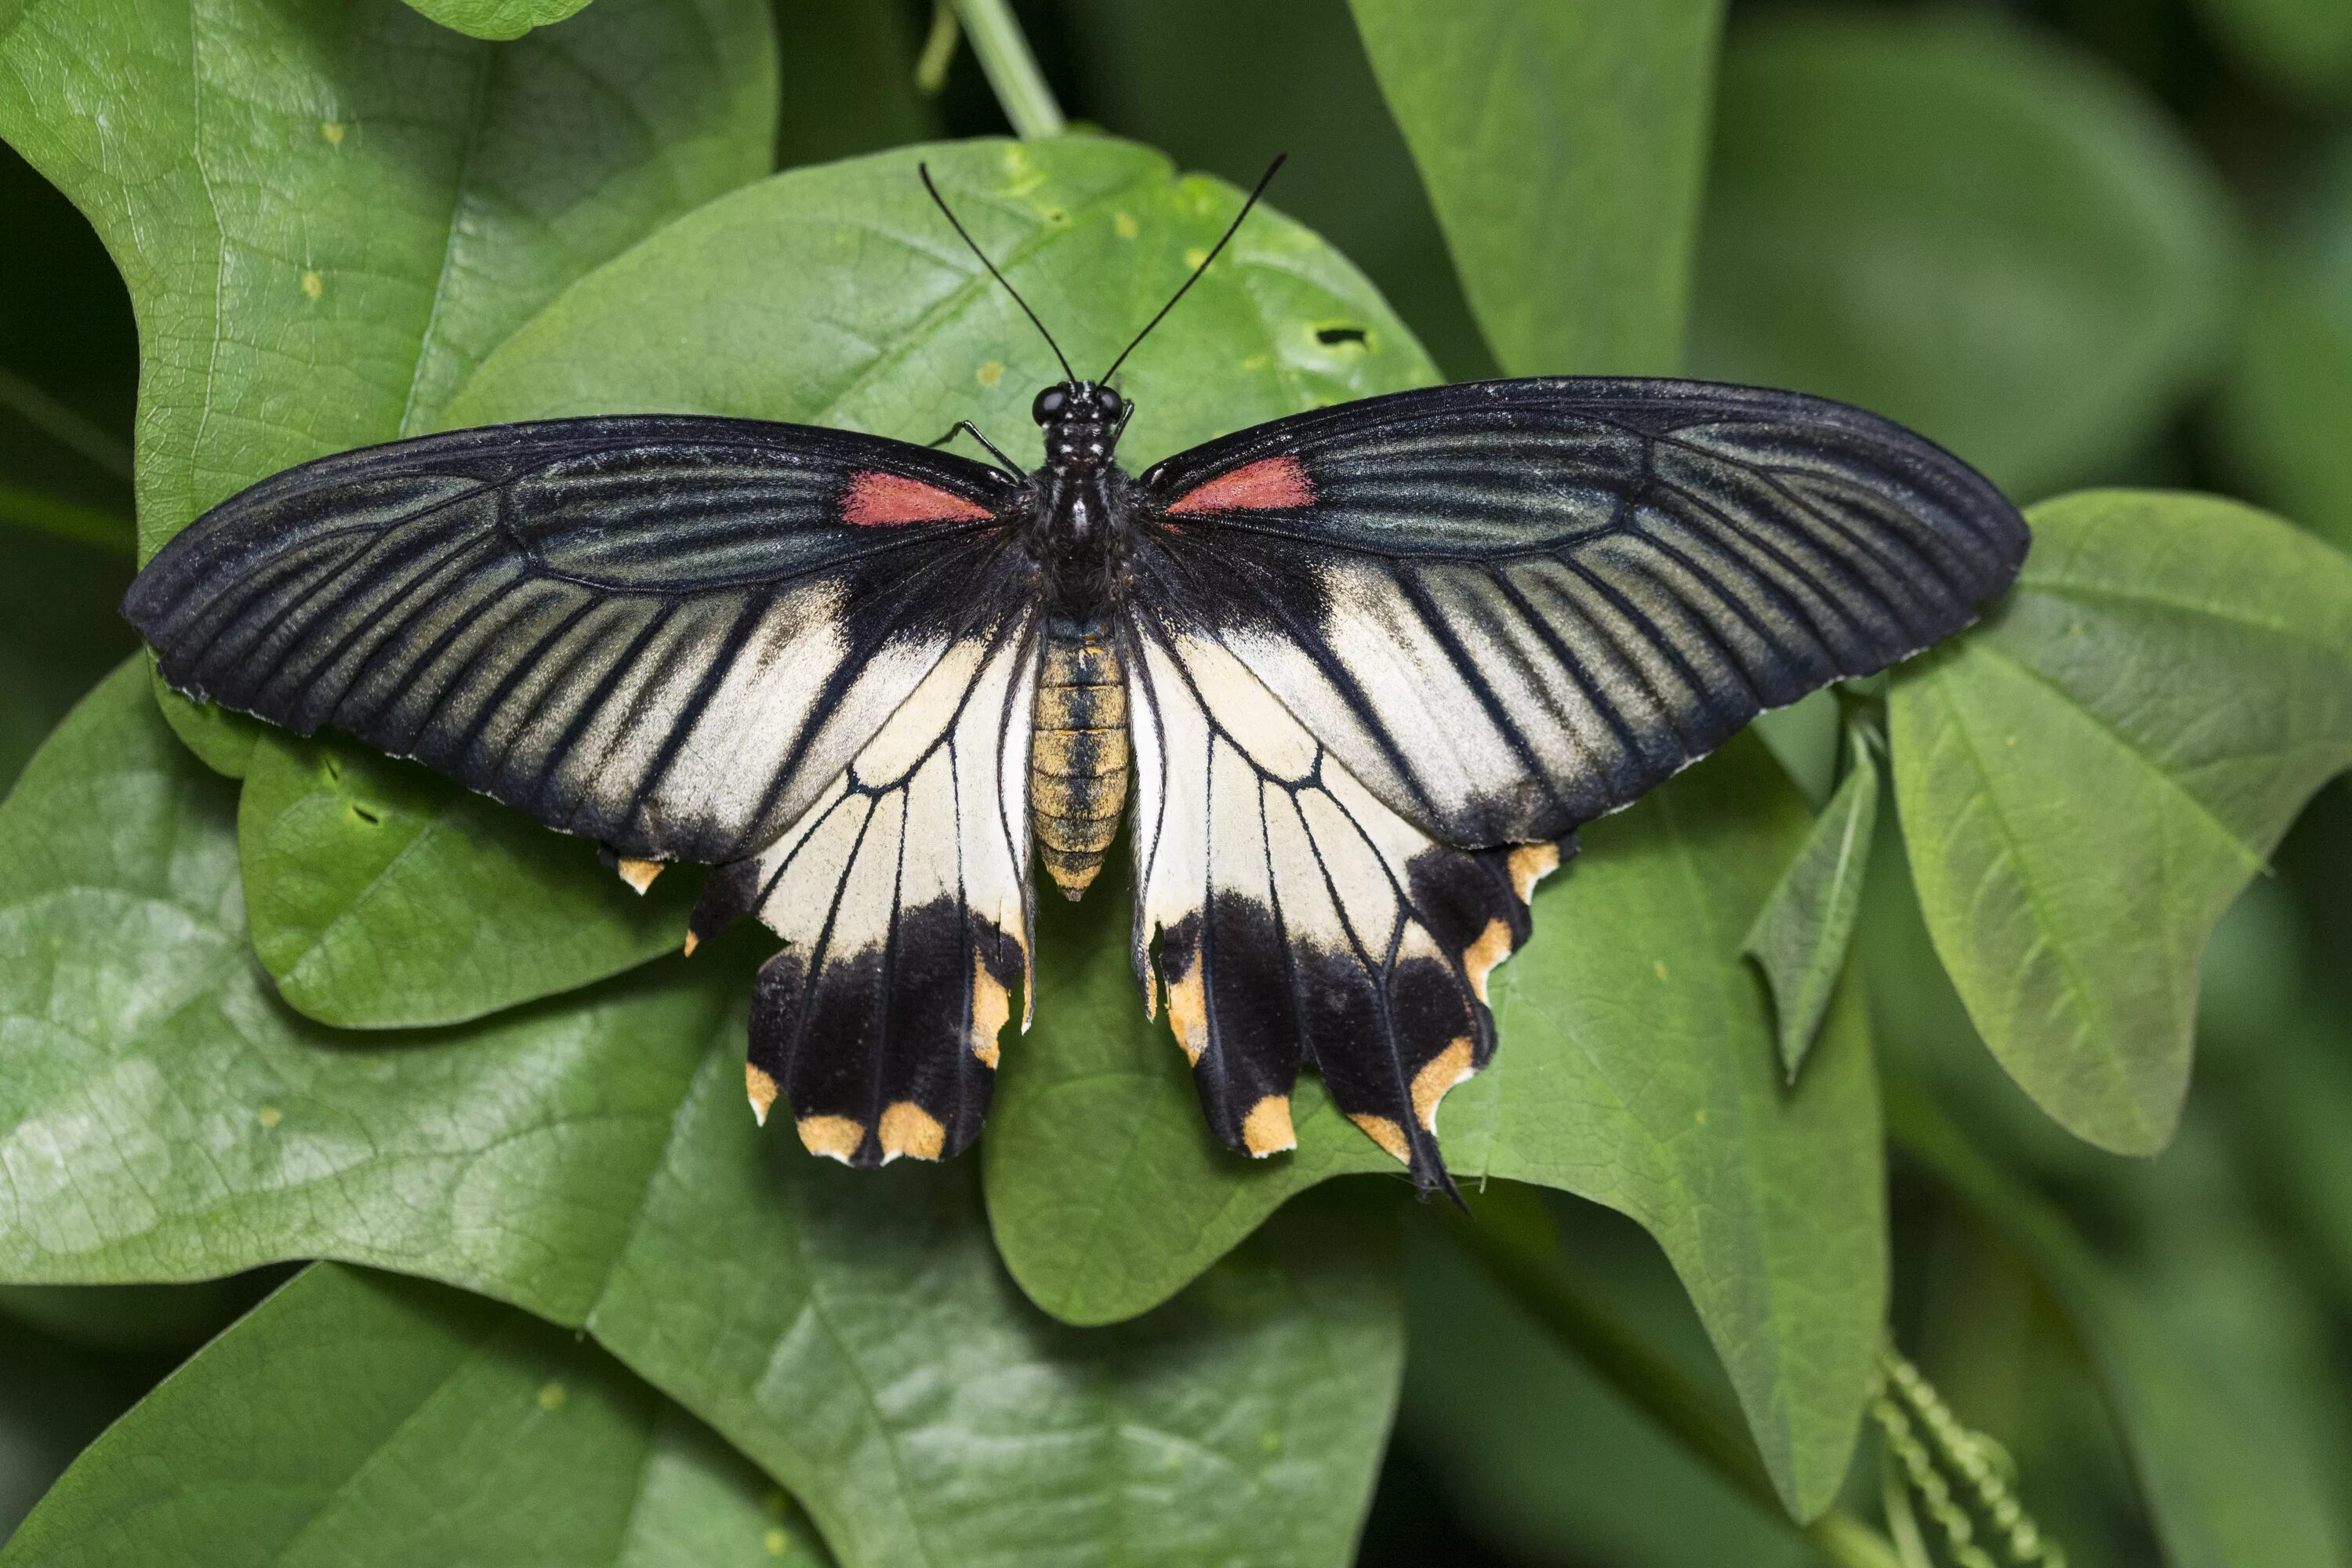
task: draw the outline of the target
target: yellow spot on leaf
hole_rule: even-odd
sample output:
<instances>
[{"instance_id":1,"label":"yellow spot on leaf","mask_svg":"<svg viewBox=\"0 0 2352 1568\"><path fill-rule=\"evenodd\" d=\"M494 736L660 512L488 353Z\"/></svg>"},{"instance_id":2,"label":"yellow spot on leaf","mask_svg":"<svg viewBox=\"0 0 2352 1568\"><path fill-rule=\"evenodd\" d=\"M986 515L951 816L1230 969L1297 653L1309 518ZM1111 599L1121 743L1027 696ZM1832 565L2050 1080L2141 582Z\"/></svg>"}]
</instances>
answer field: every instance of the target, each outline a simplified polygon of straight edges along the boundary
<instances>
[{"instance_id":1,"label":"yellow spot on leaf","mask_svg":"<svg viewBox=\"0 0 2352 1568\"><path fill-rule=\"evenodd\" d=\"M1115 233L1121 238L1131 239L1137 237L1139 231L1139 224L1132 215L1124 211L1114 213L1113 222Z\"/></svg>"},{"instance_id":2,"label":"yellow spot on leaf","mask_svg":"<svg viewBox=\"0 0 2352 1568\"><path fill-rule=\"evenodd\" d=\"M541 1409L551 1412L562 1407L568 1397L568 1390L561 1381L549 1381L539 1389L536 1397L536 1402Z\"/></svg>"},{"instance_id":3,"label":"yellow spot on leaf","mask_svg":"<svg viewBox=\"0 0 2352 1568\"><path fill-rule=\"evenodd\" d=\"M1707 1121L1708 1113L1706 1109L1702 1108L1695 1110L1695 1123L1703 1127Z\"/></svg>"},{"instance_id":4,"label":"yellow spot on leaf","mask_svg":"<svg viewBox=\"0 0 2352 1568\"><path fill-rule=\"evenodd\" d=\"M1668 979L1668 971L1665 963L1662 960L1654 962L1654 972L1657 980L1664 982Z\"/></svg>"},{"instance_id":5,"label":"yellow spot on leaf","mask_svg":"<svg viewBox=\"0 0 2352 1568\"><path fill-rule=\"evenodd\" d=\"M300 281L301 291L309 298L314 300L320 299L323 292L323 281L320 273L314 270L306 270L302 275Z\"/></svg>"},{"instance_id":6,"label":"yellow spot on leaf","mask_svg":"<svg viewBox=\"0 0 2352 1568\"><path fill-rule=\"evenodd\" d=\"M264 1129L276 1128L282 1120L282 1111L275 1105L262 1105L257 1111L257 1120Z\"/></svg>"},{"instance_id":7,"label":"yellow spot on leaf","mask_svg":"<svg viewBox=\"0 0 2352 1568\"><path fill-rule=\"evenodd\" d=\"M765 1531L762 1539L763 1548L769 1556L782 1557L789 1548L789 1538L786 1531L780 1528L772 1527Z\"/></svg>"},{"instance_id":8,"label":"yellow spot on leaf","mask_svg":"<svg viewBox=\"0 0 2352 1568\"><path fill-rule=\"evenodd\" d=\"M982 387L994 387L1002 382L1005 368L1001 362L990 360L978 368L976 378Z\"/></svg>"},{"instance_id":9,"label":"yellow spot on leaf","mask_svg":"<svg viewBox=\"0 0 2352 1568\"><path fill-rule=\"evenodd\" d=\"M1272 363L1272 357L1271 353L1260 352L1244 357L1241 363L1241 368L1245 371L1253 372L1265 369Z\"/></svg>"},{"instance_id":10,"label":"yellow spot on leaf","mask_svg":"<svg viewBox=\"0 0 2352 1568\"><path fill-rule=\"evenodd\" d=\"M1209 254L1205 248L1194 247L1186 248L1183 257L1184 264L1188 270L1197 269L1204 264Z\"/></svg>"},{"instance_id":11,"label":"yellow spot on leaf","mask_svg":"<svg viewBox=\"0 0 2352 1568\"><path fill-rule=\"evenodd\" d=\"M333 121L325 121L320 123L320 131L323 137L331 145L340 146L344 139L345 128L341 122Z\"/></svg>"}]
</instances>

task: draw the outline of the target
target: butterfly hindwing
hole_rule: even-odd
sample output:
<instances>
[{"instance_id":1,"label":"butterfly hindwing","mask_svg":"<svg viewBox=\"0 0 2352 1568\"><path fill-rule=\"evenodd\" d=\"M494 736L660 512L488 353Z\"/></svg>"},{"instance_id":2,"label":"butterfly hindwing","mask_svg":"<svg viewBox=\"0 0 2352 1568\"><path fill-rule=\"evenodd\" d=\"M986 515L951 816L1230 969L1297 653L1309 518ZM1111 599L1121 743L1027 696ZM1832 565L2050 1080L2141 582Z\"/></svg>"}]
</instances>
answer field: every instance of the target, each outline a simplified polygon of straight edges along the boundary
<instances>
[{"instance_id":1,"label":"butterfly hindwing","mask_svg":"<svg viewBox=\"0 0 2352 1568\"><path fill-rule=\"evenodd\" d=\"M1315 1065L1339 1108L1428 1186L1445 1180L1435 1138L1436 1106L1446 1091L1485 1064L1495 1047L1486 976L1528 935L1528 893L1560 857L1552 845L1467 852L1438 844L1377 799L1219 641L1142 605L1129 621L1128 661L1137 778L1135 961L1149 1007L1164 986L1171 1028L1189 1058L1210 1127L1231 1147L1261 1156L1293 1146L1290 1096L1301 1063ZM1156 982L1148 949L1160 942Z\"/></svg>"},{"instance_id":2,"label":"butterfly hindwing","mask_svg":"<svg viewBox=\"0 0 2352 1568\"><path fill-rule=\"evenodd\" d=\"M1547 379L1448 386L1343 405L1264 425L1171 458L1143 475L1148 516L1134 560L1139 589L1219 640L1376 795L1437 839L1465 846L1549 841L1639 795L1723 742L1757 714L1840 678L1872 673L1961 627L2012 579L2028 541L2024 521L1989 482L1925 439L1874 415L1801 395L1684 382Z\"/></svg>"},{"instance_id":3,"label":"butterfly hindwing","mask_svg":"<svg viewBox=\"0 0 2352 1568\"><path fill-rule=\"evenodd\" d=\"M751 421L649 416L552 421L427 437L319 460L247 490L184 530L141 574L125 605L174 688L306 732L329 724L429 765L562 830L595 837L626 858L722 862L750 854L793 823L938 662L994 587L1003 514L1019 492L1007 477L966 459L875 437Z\"/></svg>"},{"instance_id":4,"label":"butterfly hindwing","mask_svg":"<svg viewBox=\"0 0 2352 1568\"><path fill-rule=\"evenodd\" d=\"M1000 1027L1010 1018L1012 987L1030 997L1031 919L1026 784L1038 652L1034 613L1024 605L963 635L798 821L754 857L715 871L693 917L698 937L749 911L787 940L759 974L751 1028L748 1089L762 1120L781 1095L809 1150L861 1166L905 1156L937 1160L960 1153L978 1132L991 1100Z\"/></svg>"}]
</instances>

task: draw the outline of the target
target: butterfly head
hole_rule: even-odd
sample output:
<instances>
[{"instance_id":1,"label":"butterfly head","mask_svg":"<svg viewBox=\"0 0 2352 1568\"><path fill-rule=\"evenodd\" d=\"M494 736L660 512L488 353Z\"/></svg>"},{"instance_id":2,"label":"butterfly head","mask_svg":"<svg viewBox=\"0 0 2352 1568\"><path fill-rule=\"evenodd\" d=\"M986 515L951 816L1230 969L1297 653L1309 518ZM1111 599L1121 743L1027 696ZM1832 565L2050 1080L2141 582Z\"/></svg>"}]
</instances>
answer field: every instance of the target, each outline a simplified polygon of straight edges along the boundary
<instances>
[{"instance_id":1,"label":"butterfly head","mask_svg":"<svg viewBox=\"0 0 2352 1568\"><path fill-rule=\"evenodd\" d=\"M1069 380L1044 388L1033 402L1032 416L1043 430L1048 465L1058 468L1090 468L1108 463L1132 407L1112 386L1085 380Z\"/></svg>"}]
</instances>

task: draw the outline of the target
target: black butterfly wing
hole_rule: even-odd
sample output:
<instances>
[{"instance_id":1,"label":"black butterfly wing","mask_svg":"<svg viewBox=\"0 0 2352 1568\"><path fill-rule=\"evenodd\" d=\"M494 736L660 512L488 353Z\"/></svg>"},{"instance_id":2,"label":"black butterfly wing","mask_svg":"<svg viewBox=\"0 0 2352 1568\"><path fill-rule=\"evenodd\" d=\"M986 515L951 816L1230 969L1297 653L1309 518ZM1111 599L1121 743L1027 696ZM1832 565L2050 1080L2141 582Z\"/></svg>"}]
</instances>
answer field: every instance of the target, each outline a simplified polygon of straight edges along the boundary
<instances>
[{"instance_id":1,"label":"black butterfly wing","mask_svg":"<svg viewBox=\"0 0 2352 1568\"><path fill-rule=\"evenodd\" d=\"M1874 672L1963 626L2015 576L2029 538L2021 518L1988 481L1924 439L1870 414L1798 395L1691 383L1551 379L1446 387L1345 405L1251 429L1168 459L1143 476L1143 518L1132 556L1130 704L1138 748L1138 968L1156 933L1171 1015L1213 1126L1230 1145L1263 1153L1286 1127L1286 1095L1302 1060L1316 1063L1340 1108L1427 1184L1444 1179L1433 1134L1436 1100L1492 1052L1484 976L1528 934L1525 899L1585 821L1626 805L1769 709L1840 678Z\"/></svg>"},{"instance_id":2,"label":"black butterfly wing","mask_svg":"<svg viewBox=\"0 0 2352 1568\"><path fill-rule=\"evenodd\" d=\"M1369 792L1221 641L1148 595L1139 595L1125 626L1137 790L1133 838L1138 869L1134 959L1149 1010L1157 1000L1148 950L1157 933L1171 1027L1190 1059L1209 1125L1229 1146L1261 1157L1293 1146L1289 1098L1301 1064L1315 1064L1339 1108L1428 1186L1445 1180L1434 1134L1437 1108L1445 1092L1486 1064L1496 1046L1486 977L1529 933L1527 902L1535 882L1558 866L1573 843L1465 851L1438 844Z\"/></svg>"},{"instance_id":3,"label":"black butterfly wing","mask_svg":"<svg viewBox=\"0 0 2352 1568\"><path fill-rule=\"evenodd\" d=\"M1796 394L1675 381L1538 379L1444 387L1353 403L1261 426L1170 458L1143 476L1151 516L1134 565L1148 592L1219 638L1378 795L1439 840L1465 847L1552 840L1631 801L1727 739L1755 716L1838 679L1876 671L1962 627L2013 579L2029 541L2025 522L1991 483L1924 438L1864 411Z\"/></svg>"},{"instance_id":4,"label":"black butterfly wing","mask_svg":"<svg viewBox=\"0 0 2352 1568\"><path fill-rule=\"evenodd\" d=\"M329 724L429 765L560 830L594 837L632 858L725 862L752 853L788 828L957 639L986 593L1014 481L969 459L853 433L717 418L634 416L563 420L466 430L342 454L297 468L228 500L176 536L140 574L124 605L174 688L306 733Z\"/></svg>"},{"instance_id":5,"label":"black butterfly wing","mask_svg":"<svg viewBox=\"0 0 2352 1568\"><path fill-rule=\"evenodd\" d=\"M788 940L761 973L746 1084L762 1119L781 1093L810 1149L859 1164L959 1152L984 1116L1011 985L1026 978L1030 948L1026 773L1035 652L1031 563L1006 544L1022 487L999 472L947 454L851 433L730 420L647 416L561 421L457 432L331 458L268 480L201 518L150 563L125 603L173 686L306 732L330 723L633 858L717 862L692 920L697 939L751 912Z\"/></svg>"}]
</instances>

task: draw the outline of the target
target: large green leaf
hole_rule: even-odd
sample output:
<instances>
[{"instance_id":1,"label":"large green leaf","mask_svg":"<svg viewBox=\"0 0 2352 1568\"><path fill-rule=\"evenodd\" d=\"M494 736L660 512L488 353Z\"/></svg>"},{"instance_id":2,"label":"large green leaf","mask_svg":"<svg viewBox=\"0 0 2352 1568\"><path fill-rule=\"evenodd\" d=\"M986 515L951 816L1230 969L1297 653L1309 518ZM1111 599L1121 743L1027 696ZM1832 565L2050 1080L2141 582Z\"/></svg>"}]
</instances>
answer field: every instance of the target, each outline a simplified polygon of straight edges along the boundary
<instances>
[{"instance_id":1,"label":"large green leaf","mask_svg":"<svg viewBox=\"0 0 2352 1568\"><path fill-rule=\"evenodd\" d=\"M136 473L142 539L149 552L211 503L294 462L434 427L450 395L490 350L567 285L666 219L765 171L776 121L776 74L768 13L761 0L609 0L571 25L509 46L483 43L432 25L393 0L27 1L0 28L0 132L89 215L129 284L143 351ZM515 843L529 873L469 884L480 940L519 939L513 952L480 954L463 996L374 1014L375 994L324 998L295 975L291 992L330 1016L389 1022L461 1016L555 991L636 963L666 944L615 883L601 913L572 917L583 939L558 964L532 916L548 883L577 880L592 852L578 844L518 840L486 801L372 757L355 757L344 775L355 788L421 801L465 835ZM323 784L311 810L276 817L310 829L295 842L259 841L265 858L301 858L331 888L379 889L377 900L447 927L452 889L382 861L382 836L349 814ZM169 699L165 709L202 755L242 773L249 730ZM251 888L263 929L305 928L336 917L310 909L270 910L279 882L263 876ZM389 949L415 934L353 909L338 918ZM274 777L319 777L280 753Z\"/></svg>"},{"instance_id":2,"label":"large green leaf","mask_svg":"<svg viewBox=\"0 0 2352 1568\"><path fill-rule=\"evenodd\" d=\"M446 26L481 39L509 40L517 38L537 27L561 22L584 7L590 0L406 0L417 12Z\"/></svg>"},{"instance_id":3,"label":"large green leaf","mask_svg":"<svg viewBox=\"0 0 2352 1568\"><path fill-rule=\"evenodd\" d=\"M1822 1559L1790 1524L1738 1490L1609 1387L1591 1368L1528 1316L1493 1280L1430 1226L1414 1226L1406 1246L1410 1349L1399 1436L1442 1483L1462 1518L1517 1562L1629 1564L1647 1568L1816 1568ZM1583 1226L1567 1254L1580 1281L1609 1288L1622 1320L1643 1323L1645 1342L1663 1352L1695 1339L1696 1354L1674 1357L1693 1377L1721 1381L1677 1283L1646 1239L1619 1220L1616 1230Z\"/></svg>"},{"instance_id":4,"label":"large green leaf","mask_svg":"<svg viewBox=\"0 0 2352 1568\"><path fill-rule=\"evenodd\" d=\"M1702 234L1693 323L1693 360L1704 374L1842 396L1918 427L2022 496L2096 477L2147 440L2207 370L2230 316L2235 225L2217 182L2179 130L2112 68L2024 28L1979 13L1895 16L1850 14L1780 20L1735 31L1723 67L1711 189Z\"/></svg>"},{"instance_id":5,"label":"large green leaf","mask_svg":"<svg viewBox=\"0 0 2352 1568\"><path fill-rule=\"evenodd\" d=\"M1584 853L1536 898L1534 940L1494 980L1500 1048L1493 1067L1448 1098L1442 1121L1448 1160L1463 1180L1496 1175L1574 1191L1634 1216L1657 1237L1683 1278L1730 1372L1776 1484L1804 1517L1824 1506L1843 1475L1882 1324L1886 1270L1882 1175L1867 1030L1854 994L1834 1003L1801 1087L1781 1083L1763 983L1739 954L1742 937L1807 832L1811 816L1759 744L1743 740L1633 809L1587 828ZM1088 1322L1131 1313L1168 1294L1299 1188L1341 1171L1396 1169L1307 1086L1298 1097L1299 1152L1261 1163L1237 1162L1206 1137L1181 1057L1161 1026L1142 1019L1120 930L1088 949L1059 937L1081 920L1042 924L1039 1023L1007 1059L985 1153L992 1218L1006 1261L1034 1297L1057 1313Z\"/></svg>"},{"instance_id":6,"label":"large green leaf","mask_svg":"<svg viewBox=\"0 0 2352 1568\"><path fill-rule=\"evenodd\" d=\"M1982 1156L1926 1100L1907 1090L1889 1095L1890 1118L1902 1145L2026 1263L2063 1310L2099 1379L2170 1568L2295 1568L2344 1562L2319 1479L2273 1414L2248 1403L2242 1389L2219 1374L2205 1347L2186 1339L2126 1289L2110 1267L2086 1246L2059 1213Z\"/></svg>"},{"instance_id":7,"label":"large green leaf","mask_svg":"<svg viewBox=\"0 0 2352 1568\"><path fill-rule=\"evenodd\" d=\"M758 942L740 942L467 1029L355 1037L310 1023L274 996L241 929L231 789L173 742L132 662L93 694L36 759L0 815L0 833L20 847L0 868L0 1274L20 1281L195 1279L283 1257L334 1257L436 1278L583 1327L802 1496L847 1563L1344 1562L1394 1398L1402 1341L1391 1258L1344 1214L1308 1216L1224 1263L1157 1316L1131 1329L1093 1333L1059 1327L1028 1304L994 1259L971 1164L851 1173L811 1159L784 1133L758 1131L742 1100L742 999Z\"/></svg>"},{"instance_id":8,"label":"large green leaf","mask_svg":"<svg viewBox=\"0 0 2352 1568\"><path fill-rule=\"evenodd\" d=\"M783 1500L751 1465L592 1345L523 1313L431 1285L322 1263L305 1271L165 1381L76 1461L0 1555L8 1568L139 1563L314 1565L478 1564L485 1568L662 1568L688 1564L822 1568L831 1561L806 1524L770 1502Z\"/></svg>"},{"instance_id":9,"label":"large green leaf","mask_svg":"<svg viewBox=\"0 0 2352 1568\"><path fill-rule=\"evenodd\" d=\"M519 813L487 808L417 767L391 767L346 738L277 739L256 749L238 805L241 853L255 949L288 1003L320 1022L365 1027L462 1022L515 1000L574 988L680 945L698 874L688 870L660 879L642 900L618 890L617 879L576 839L551 854L548 831Z\"/></svg>"},{"instance_id":10,"label":"large green leaf","mask_svg":"<svg viewBox=\"0 0 2352 1568\"><path fill-rule=\"evenodd\" d=\"M1106 365L1172 292L1230 220L1241 198L1230 185L1177 173L1150 150L1105 138L1075 136L1040 142L977 142L910 149L788 173L703 206L574 286L488 359L445 416L452 425L635 408L793 419L927 441L966 416L1022 461L1043 458L1030 401L1060 374L1048 346L950 231L916 177L927 159L943 194L1082 370ZM1435 373L1408 331L1349 262L1280 213L1261 207L1220 260L1123 370L1122 387L1138 406L1119 455L1130 468L1225 431L1312 406L1426 383Z\"/></svg>"},{"instance_id":11,"label":"large green leaf","mask_svg":"<svg viewBox=\"0 0 2352 1568\"><path fill-rule=\"evenodd\" d=\"M2352 547L2352 445L2342 438L2352 424L2352 139L2338 142L2306 191L2294 231L2275 238L2261 261L2242 321L2235 358L2215 405L2224 457L2251 495L2344 547ZM2341 11L2352 25L2352 6Z\"/></svg>"},{"instance_id":12,"label":"large green leaf","mask_svg":"<svg viewBox=\"0 0 2352 1568\"><path fill-rule=\"evenodd\" d=\"M2051 1115L2081 1137L2117 1152L2151 1153L2169 1138L2187 1087L2200 952L2212 926L2318 784L2352 763L2352 561L2300 531L2235 502L2188 495L2116 491L2078 494L2033 509L2034 544L2016 591L1991 623L1906 669L1892 689L1890 719L1896 795L1910 863L1935 944L1982 1037L2010 1072Z\"/></svg>"},{"instance_id":13,"label":"large green leaf","mask_svg":"<svg viewBox=\"0 0 2352 1568\"><path fill-rule=\"evenodd\" d=\"M1679 369L1722 0L1585 0L1529 6L1519 0L1351 0L1352 12L1388 102L1413 153L1471 304L1496 358L1509 374L1672 374Z\"/></svg>"}]
</instances>

